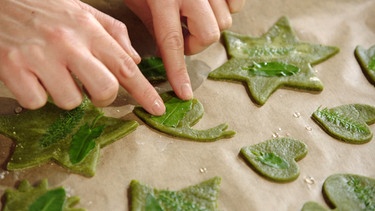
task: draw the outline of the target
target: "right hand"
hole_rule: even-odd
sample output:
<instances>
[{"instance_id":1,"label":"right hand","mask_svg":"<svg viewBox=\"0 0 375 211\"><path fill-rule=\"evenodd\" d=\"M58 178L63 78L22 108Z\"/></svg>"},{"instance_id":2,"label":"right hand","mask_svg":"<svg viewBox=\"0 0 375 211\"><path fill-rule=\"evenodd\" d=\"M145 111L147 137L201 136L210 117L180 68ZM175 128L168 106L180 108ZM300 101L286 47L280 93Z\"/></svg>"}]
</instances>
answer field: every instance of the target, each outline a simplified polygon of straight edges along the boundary
<instances>
[{"instance_id":1,"label":"right hand","mask_svg":"<svg viewBox=\"0 0 375 211\"><path fill-rule=\"evenodd\" d=\"M144 77L136 65L141 59L131 45L127 32L126 26L122 23L78 0L0 0L0 79L9 89L23 107L31 109L39 108L45 104L49 94L56 105L64 109L73 109L82 102L81 88L76 84L74 77L78 78L87 92L92 102L97 106L105 106L113 102L117 95L119 83L133 96L135 100L149 112L155 115L160 115L164 113L165 109L163 102L153 87Z\"/></svg>"}]
</instances>

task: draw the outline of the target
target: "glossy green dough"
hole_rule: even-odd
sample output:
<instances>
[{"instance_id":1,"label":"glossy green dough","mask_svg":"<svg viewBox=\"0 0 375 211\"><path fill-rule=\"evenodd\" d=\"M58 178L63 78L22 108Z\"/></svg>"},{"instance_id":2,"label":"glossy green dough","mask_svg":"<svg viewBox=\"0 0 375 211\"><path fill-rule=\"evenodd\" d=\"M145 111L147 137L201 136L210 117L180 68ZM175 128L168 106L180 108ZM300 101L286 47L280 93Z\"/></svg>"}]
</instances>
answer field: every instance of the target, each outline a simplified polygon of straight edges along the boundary
<instances>
[{"instance_id":1,"label":"glossy green dough","mask_svg":"<svg viewBox=\"0 0 375 211\"><path fill-rule=\"evenodd\" d=\"M0 115L0 133L12 139L15 143L15 149L7 165L7 170L18 170L41 165L52 160L67 168L72 172L86 176L94 176L97 162L100 152L100 148L105 146L123 137L136 129L139 124L135 121L128 121L104 116L100 117L103 113L97 108L92 105L90 101L86 99L79 107L70 111L63 110L48 102L42 109L30 111L26 110L18 114ZM105 127L98 137L94 139L94 145L91 150L87 152L82 161L71 162L72 149L71 151L72 140L75 135L84 125L93 123L97 118L95 125Z\"/></svg>"},{"instance_id":2,"label":"glossy green dough","mask_svg":"<svg viewBox=\"0 0 375 211\"><path fill-rule=\"evenodd\" d=\"M240 153L243 157L254 170L261 175L270 180L278 182L289 182L295 180L299 175L299 168L296 161L300 160L305 157L308 151L307 146L303 142L296 140L288 138L276 138L255 145L243 147L240 151Z\"/></svg>"},{"instance_id":3,"label":"glossy green dough","mask_svg":"<svg viewBox=\"0 0 375 211\"><path fill-rule=\"evenodd\" d=\"M208 77L215 80L230 80L243 82L247 84L250 94L256 104L263 105L274 91L281 87L288 87L301 90L314 91L320 91L324 88L321 82L314 72L311 66L319 63L327 59L337 53L339 49L335 47L299 42L295 36L287 18L282 16L269 31L262 36L256 38L227 31L223 32L223 37L229 57L228 61L210 73ZM271 71L275 72L275 69L263 71L262 74L255 74L248 69L255 64L267 64L271 63L276 64L278 74L266 74ZM299 71L290 71L295 69L296 67Z\"/></svg>"},{"instance_id":4,"label":"glossy green dough","mask_svg":"<svg viewBox=\"0 0 375 211\"><path fill-rule=\"evenodd\" d=\"M83 211L86 209L74 208L72 207L79 202L79 197L67 197L64 188L60 187L53 189L48 189L48 184L47 180L42 180L38 186L32 187L28 181L24 180L21 182L16 190L10 189L5 190L5 204L2 211L32 211L36 210L51 211Z\"/></svg>"},{"instance_id":5,"label":"glossy green dough","mask_svg":"<svg viewBox=\"0 0 375 211\"><path fill-rule=\"evenodd\" d=\"M372 138L373 134L368 125L375 123L375 107L369 105L361 104L349 104L327 109L329 108L319 108L313 113L312 118L330 135L335 138L349 143L356 144L361 144L369 142Z\"/></svg>"},{"instance_id":6,"label":"glossy green dough","mask_svg":"<svg viewBox=\"0 0 375 211\"><path fill-rule=\"evenodd\" d=\"M221 178L215 177L196 185L188 187L178 191L162 190L155 189L143 184L135 180L131 181L130 188L131 199L130 208L131 211L147 211L151 210L166 211L184 210L182 211L213 211L218 210L217 199L218 199L219 189Z\"/></svg>"},{"instance_id":7,"label":"glossy green dough","mask_svg":"<svg viewBox=\"0 0 375 211\"><path fill-rule=\"evenodd\" d=\"M370 83L373 83L371 84L375 85L375 45L370 48L366 50L361 46L357 46L355 50L355 54L356 58L360 65L365 76L366 76Z\"/></svg>"},{"instance_id":8,"label":"glossy green dough","mask_svg":"<svg viewBox=\"0 0 375 211\"><path fill-rule=\"evenodd\" d=\"M140 107L136 107L133 111L136 115L149 125L155 129L167 134L178 137L185 138L191 140L207 142L208 141L214 141L218 139L231 137L235 135L235 132L226 130L228 128L227 124L221 124L213 128L205 130L197 130L192 128L201 118L204 114L204 110L202 105L197 99L193 99L188 101L184 101L177 98L173 93L169 92L161 94L161 96L166 106L166 113L159 117L153 116Z\"/></svg>"},{"instance_id":9,"label":"glossy green dough","mask_svg":"<svg viewBox=\"0 0 375 211\"><path fill-rule=\"evenodd\" d=\"M325 181L323 187L323 192L325 196L329 203L333 206L334 210L363 211L371 211L375 210L375 179L363 176L350 174L336 174L328 177ZM321 206L315 202L308 202L303 206L302 211L320 211L328 210Z\"/></svg>"}]
</instances>

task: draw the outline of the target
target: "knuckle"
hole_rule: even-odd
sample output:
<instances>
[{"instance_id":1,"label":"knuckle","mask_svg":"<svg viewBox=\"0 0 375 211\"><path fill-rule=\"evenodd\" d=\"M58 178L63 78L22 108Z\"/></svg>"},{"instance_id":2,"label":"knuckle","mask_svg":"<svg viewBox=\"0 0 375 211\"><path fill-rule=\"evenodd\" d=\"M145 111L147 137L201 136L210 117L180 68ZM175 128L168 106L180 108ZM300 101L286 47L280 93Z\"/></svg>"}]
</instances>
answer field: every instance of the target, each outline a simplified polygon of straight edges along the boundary
<instances>
[{"instance_id":1,"label":"knuckle","mask_svg":"<svg viewBox=\"0 0 375 211\"><path fill-rule=\"evenodd\" d=\"M209 31L205 33L201 34L200 35L198 38L202 46L207 46L213 43L218 41L220 38L220 33L219 29L215 30Z\"/></svg>"},{"instance_id":2,"label":"knuckle","mask_svg":"<svg viewBox=\"0 0 375 211\"><path fill-rule=\"evenodd\" d=\"M178 50L180 50L184 48L184 42L181 33L178 31L169 31L161 41L161 45L164 46L165 49Z\"/></svg>"},{"instance_id":3,"label":"knuckle","mask_svg":"<svg viewBox=\"0 0 375 211\"><path fill-rule=\"evenodd\" d=\"M117 94L119 88L119 84L117 80L109 80L102 86L101 86L99 90L95 91L95 93L90 93L91 98L94 103L99 106L105 106L112 102Z\"/></svg>"},{"instance_id":4,"label":"knuckle","mask_svg":"<svg viewBox=\"0 0 375 211\"><path fill-rule=\"evenodd\" d=\"M70 110L75 108L79 106L82 102L82 97L77 97L73 96L75 97L65 97L64 96L63 101L55 100L54 101L57 106L65 110Z\"/></svg>"},{"instance_id":5,"label":"knuckle","mask_svg":"<svg viewBox=\"0 0 375 211\"><path fill-rule=\"evenodd\" d=\"M122 54L124 55L120 56L120 61L122 61L122 63L123 64L119 65L118 70L122 76L123 78L128 79L134 77L138 68L135 63L133 59L128 55L126 54Z\"/></svg>"},{"instance_id":6,"label":"knuckle","mask_svg":"<svg viewBox=\"0 0 375 211\"><path fill-rule=\"evenodd\" d=\"M221 31L225 30L231 27L232 25L232 18L229 14L228 16L224 17L219 20L218 19L218 24Z\"/></svg>"}]
</instances>

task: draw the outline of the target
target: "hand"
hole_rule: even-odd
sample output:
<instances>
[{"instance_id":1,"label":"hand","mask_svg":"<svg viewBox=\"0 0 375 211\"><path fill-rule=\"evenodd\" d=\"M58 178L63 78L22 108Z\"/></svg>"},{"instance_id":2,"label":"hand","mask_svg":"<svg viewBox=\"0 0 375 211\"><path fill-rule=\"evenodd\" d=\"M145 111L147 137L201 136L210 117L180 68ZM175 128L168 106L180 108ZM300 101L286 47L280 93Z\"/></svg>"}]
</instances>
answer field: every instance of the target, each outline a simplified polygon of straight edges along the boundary
<instances>
[{"instance_id":1,"label":"hand","mask_svg":"<svg viewBox=\"0 0 375 211\"><path fill-rule=\"evenodd\" d=\"M79 105L82 101L81 89L76 82L75 77L80 81L95 105L100 106L108 105L116 98L120 83L148 112L157 115L164 114L165 108L160 97L150 83L145 79L136 65L141 59L131 45L127 32L126 26L122 23L77 0L1 0L0 8L0 79L14 95L21 105L27 108L34 109L41 107L46 103L48 94L52 97L55 104L64 109L71 109Z\"/></svg>"},{"instance_id":2,"label":"hand","mask_svg":"<svg viewBox=\"0 0 375 211\"><path fill-rule=\"evenodd\" d=\"M137 14L155 38L166 69L169 81L176 94L183 99L188 99L192 98L192 92L188 75L184 59L184 54L190 55L200 52L220 38L220 31L227 29L231 26L232 22L231 13L238 12L243 6L246 0L164 0L160 1L154 0L124 0L128 7L136 14ZM188 32L183 34L181 21L186 25Z\"/></svg>"}]
</instances>

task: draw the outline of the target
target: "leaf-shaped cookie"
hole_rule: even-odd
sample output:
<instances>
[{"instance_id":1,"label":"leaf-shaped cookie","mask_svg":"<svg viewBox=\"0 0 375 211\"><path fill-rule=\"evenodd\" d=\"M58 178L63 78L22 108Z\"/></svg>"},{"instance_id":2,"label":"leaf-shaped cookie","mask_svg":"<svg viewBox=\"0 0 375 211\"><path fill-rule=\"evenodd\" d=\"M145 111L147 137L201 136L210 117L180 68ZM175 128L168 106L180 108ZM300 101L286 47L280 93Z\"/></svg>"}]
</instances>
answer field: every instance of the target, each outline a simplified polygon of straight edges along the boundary
<instances>
[{"instance_id":1,"label":"leaf-shaped cookie","mask_svg":"<svg viewBox=\"0 0 375 211\"><path fill-rule=\"evenodd\" d=\"M79 197L68 197L63 187L60 187L52 189L48 189L48 183L46 179L41 181L39 185L35 187L32 187L29 182L25 180L21 181L21 182L16 190L10 189L5 190L5 203L3 211L60 211L84 211L84 209L76 208L72 207L79 202Z\"/></svg>"},{"instance_id":2,"label":"leaf-shaped cookie","mask_svg":"<svg viewBox=\"0 0 375 211\"><path fill-rule=\"evenodd\" d=\"M357 60L360 65L365 76L366 76L370 83L372 83L374 86L375 84L375 45L366 50L361 46L357 46L355 50L355 55Z\"/></svg>"},{"instance_id":3,"label":"leaf-shaped cookie","mask_svg":"<svg viewBox=\"0 0 375 211\"><path fill-rule=\"evenodd\" d=\"M166 113L161 116L153 116L140 107L136 107L133 111L136 115L153 128L170 135L197 141L213 141L222 138L227 138L231 137L236 133L233 131L227 131L227 124L221 124L213 128L205 130L197 130L192 128L201 118L204 114L204 110L202 104L196 99L189 100L187 101L181 100L175 96L175 94L171 92L160 94L166 106Z\"/></svg>"},{"instance_id":4,"label":"leaf-shaped cookie","mask_svg":"<svg viewBox=\"0 0 375 211\"><path fill-rule=\"evenodd\" d=\"M155 189L148 186L142 184L135 180L131 181L130 188L131 199L130 208L131 211L149 210L168 211L182 210L187 211L194 211L198 210L213 211L218 210L217 202L221 178L215 177L196 185L188 187L178 191L162 190Z\"/></svg>"},{"instance_id":5,"label":"leaf-shaped cookie","mask_svg":"<svg viewBox=\"0 0 375 211\"><path fill-rule=\"evenodd\" d=\"M312 114L312 118L330 135L335 138L349 143L356 144L361 144L369 142L372 139L373 135L368 125L369 124L373 124L375 121L375 107L369 105L363 104L349 104L327 109L329 108L319 108Z\"/></svg>"},{"instance_id":6,"label":"leaf-shaped cookie","mask_svg":"<svg viewBox=\"0 0 375 211\"><path fill-rule=\"evenodd\" d=\"M305 157L308 151L306 146L303 142L289 138L276 138L254 145L250 146L246 146L241 149L240 153L243 157L253 169L261 175L271 180L278 182L287 182L295 180L299 175L299 168L296 162L297 161Z\"/></svg>"},{"instance_id":7,"label":"leaf-shaped cookie","mask_svg":"<svg viewBox=\"0 0 375 211\"><path fill-rule=\"evenodd\" d=\"M349 174L336 174L328 177L325 181L323 187L323 193L327 200L328 200L329 204L333 206L334 210L363 211L371 211L375 210L375 179L359 175ZM303 206L302 211L328 210L321 206L315 202L308 202Z\"/></svg>"},{"instance_id":8,"label":"leaf-shaped cookie","mask_svg":"<svg viewBox=\"0 0 375 211\"><path fill-rule=\"evenodd\" d=\"M135 130L138 124L135 120L127 121L115 118L101 116L104 114L87 99L78 107L70 111L63 110L48 102L43 108L36 110L25 110L18 114L0 115L0 133L12 139L15 143L15 149L10 160L7 165L7 170L16 170L38 166L52 160L76 173L91 177L95 174L96 164L99 157L100 148L105 146L123 137L129 133ZM99 136L90 136L95 139L87 140L91 137L81 138L90 134L90 128L84 129L84 125L94 123L102 129ZM80 144L75 142L88 141L92 144Z\"/></svg>"},{"instance_id":9,"label":"leaf-shaped cookie","mask_svg":"<svg viewBox=\"0 0 375 211\"><path fill-rule=\"evenodd\" d=\"M322 91L323 85L311 67L331 57L339 51L338 47L320 45L301 42L297 39L286 17L281 17L269 30L269 31L260 37L252 37L227 31L223 32L223 37L228 55L229 55L229 60L221 66L211 72L208 77L215 80L223 80L240 81L246 83L250 94L256 104L263 105L276 90L281 87L288 87L300 90L315 91Z\"/></svg>"}]
</instances>

